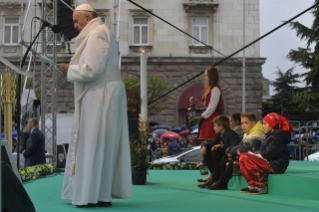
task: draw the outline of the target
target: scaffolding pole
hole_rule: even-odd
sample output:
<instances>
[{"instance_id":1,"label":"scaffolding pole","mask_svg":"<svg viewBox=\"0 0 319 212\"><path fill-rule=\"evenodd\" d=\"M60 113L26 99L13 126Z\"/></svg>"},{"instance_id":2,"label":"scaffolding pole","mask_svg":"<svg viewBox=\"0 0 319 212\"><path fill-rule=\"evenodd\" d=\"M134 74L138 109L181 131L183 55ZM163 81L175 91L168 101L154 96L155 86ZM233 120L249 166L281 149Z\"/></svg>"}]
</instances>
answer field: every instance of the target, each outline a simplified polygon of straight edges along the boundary
<instances>
[{"instance_id":1,"label":"scaffolding pole","mask_svg":"<svg viewBox=\"0 0 319 212\"><path fill-rule=\"evenodd\" d=\"M49 63L42 60L41 65L41 130L45 137L45 145L47 152L52 155L52 161L55 162L56 160L56 81L57 83L56 67ZM57 62L57 42L56 35L51 29L46 27L42 33L42 54L55 63ZM57 21L57 1L42 0L42 18L53 25L56 25Z\"/></svg>"}]
</instances>

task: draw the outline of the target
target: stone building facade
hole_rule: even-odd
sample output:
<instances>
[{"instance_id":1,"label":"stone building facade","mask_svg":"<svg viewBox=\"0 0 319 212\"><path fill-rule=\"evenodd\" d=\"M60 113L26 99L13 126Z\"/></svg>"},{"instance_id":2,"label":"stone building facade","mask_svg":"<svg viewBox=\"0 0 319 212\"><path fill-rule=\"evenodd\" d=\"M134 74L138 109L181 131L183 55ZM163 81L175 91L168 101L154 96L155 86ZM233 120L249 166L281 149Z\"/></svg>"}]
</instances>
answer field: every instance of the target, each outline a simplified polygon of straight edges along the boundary
<instances>
[{"instance_id":1,"label":"stone building facade","mask_svg":"<svg viewBox=\"0 0 319 212\"><path fill-rule=\"evenodd\" d=\"M120 35L121 69L123 78L131 75L138 76L140 69L140 61L139 52L140 48L146 49L148 57L148 75L158 75L171 89L184 82L199 73L203 73L206 68L221 60L223 56L211 49L215 49L225 55L229 55L242 47L243 39L243 0L136 0L135 2L184 31L202 41L212 48L207 47L198 43L189 37L126 1L122 1L121 5L119 37ZM232 58L217 67L220 73L220 85L222 89L225 108L225 114L242 111L242 53L239 53ZM246 50L246 111L255 112L261 119L262 97L262 80L261 67L266 58L260 58L260 46L258 42ZM19 64L19 45L14 43L6 43L4 39L8 29L6 19L12 17L19 18L20 10L20 0L0 0L0 5L6 6L0 8L0 55L7 58L16 64ZM179 126L185 122L186 108L180 106L181 99L185 91L192 87L203 83L203 74L172 93L170 102L165 109L157 114L152 115L151 120L162 121L173 127ZM58 74L57 88L57 113L72 113L74 109L73 85L67 82L65 78ZM260 36L259 17L259 0L247 0L246 5L246 44ZM89 0L85 1L79 0L77 4L88 3L95 7L107 25L114 31L113 20L114 0ZM72 56L67 54L58 54L58 62L68 62ZM40 86L40 68L39 61L36 66L36 86ZM28 23L25 27L24 40L30 40L30 27ZM59 53L67 53L67 47L59 43ZM30 8L28 19L30 23L34 13L34 8ZM39 4L36 10L36 15L41 16L41 5ZM198 90L198 96L202 95L203 90ZM9 24L12 30L14 24Z\"/></svg>"}]
</instances>

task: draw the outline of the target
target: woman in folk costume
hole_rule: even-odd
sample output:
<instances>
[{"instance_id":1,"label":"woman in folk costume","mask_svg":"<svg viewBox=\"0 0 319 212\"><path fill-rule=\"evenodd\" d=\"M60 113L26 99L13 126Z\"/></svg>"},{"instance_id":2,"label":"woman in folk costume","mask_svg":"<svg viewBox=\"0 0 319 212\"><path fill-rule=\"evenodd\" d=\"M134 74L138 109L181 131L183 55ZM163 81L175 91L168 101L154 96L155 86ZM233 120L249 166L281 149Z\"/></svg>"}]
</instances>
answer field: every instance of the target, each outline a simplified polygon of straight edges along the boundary
<instances>
[{"instance_id":1,"label":"woman in folk costume","mask_svg":"<svg viewBox=\"0 0 319 212\"><path fill-rule=\"evenodd\" d=\"M120 71L118 67L118 46L108 28L96 14L94 9L89 4L84 4L77 7L73 15L74 26L81 32L75 40L75 46L76 52L71 60L70 64L57 64L61 71L67 72L68 81L74 83L74 91L75 107L73 128L67 160L62 193L62 199L71 200L73 204L82 207L92 207L111 206L112 198L125 198L132 197L131 167L130 162L129 139L127 117L127 108L125 88L121 78Z\"/></svg>"},{"instance_id":2,"label":"woman in folk costume","mask_svg":"<svg viewBox=\"0 0 319 212\"><path fill-rule=\"evenodd\" d=\"M220 115L220 111L224 109L222 97L222 90L218 84L219 80L219 73L215 67L210 67L205 70L205 78L204 76L205 84L205 89L203 97L204 101L205 102L201 102L193 97L190 98L190 102L195 104L201 108L205 108L205 110L201 116L195 117L191 120L195 120L197 119L202 121L200 128L200 131L198 139L202 142L202 141L207 140L211 141L215 139L216 135L212 121L216 116Z\"/></svg>"},{"instance_id":3,"label":"woman in folk costume","mask_svg":"<svg viewBox=\"0 0 319 212\"><path fill-rule=\"evenodd\" d=\"M289 164L290 154L287 144L289 144L291 140L291 135L290 133L293 129L292 125L288 122L286 118L276 113L268 113L263 119L263 128L265 135L261 143L260 150L253 153L247 150L243 149L238 150L238 154L240 154L239 162L242 173L246 180L249 186L239 191L243 193L256 194L263 194L268 193L268 190L266 182L263 177L269 174L280 174L285 172Z\"/></svg>"}]
</instances>

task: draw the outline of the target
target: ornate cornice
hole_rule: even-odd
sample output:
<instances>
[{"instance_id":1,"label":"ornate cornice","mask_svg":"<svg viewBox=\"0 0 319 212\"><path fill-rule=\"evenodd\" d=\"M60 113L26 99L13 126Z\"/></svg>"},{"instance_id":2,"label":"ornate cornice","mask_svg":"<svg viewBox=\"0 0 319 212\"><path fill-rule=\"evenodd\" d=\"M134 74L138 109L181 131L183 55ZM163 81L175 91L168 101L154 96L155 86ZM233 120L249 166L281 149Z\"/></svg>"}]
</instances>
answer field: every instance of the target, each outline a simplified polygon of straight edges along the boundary
<instances>
[{"instance_id":1,"label":"ornate cornice","mask_svg":"<svg viewBox=\"0 0 319 212\"><path fill-rule=\"evenodd\" d=\"M0 0L0 8L3 9L14 9L21 8L21 1L17 0L4 0L6 1ZM26 3L23 3L23 7L27 6L26 5Z\"/></svg>"},{"instance_id":2,"label":"ornate cornice","mask_svg":"<svg viewBox=\"0 0 319 212\"><path fill-rule=\"evenodd\" d=\"M108 16L109 14L109 9L96 9L97 14L100 16Z\"/></svg>"},{"instance_id":3,"label":"ornate cornice","mask_svg":"<svg viewBox=\"0 0 319 212\"><path fill-rule=\"evenodd\" d=\"M150 14L142 10L130 10L131 16L150 16ZM148 10L151 11L152 13L152 10Z\"/></svg>"},{"instance_id":4,"label":"ornate cornice","mask_svg":"<svg viewBox=\"0 0 319 212\"><path fill-rule=\"evenodd\" d=\"M185 11L201 9L203 6L206 9L213 10L211 11L216 12L219 4L218 4L217 0L184 0L185 2L183 4Z\"/></svg>"}]
</instances>

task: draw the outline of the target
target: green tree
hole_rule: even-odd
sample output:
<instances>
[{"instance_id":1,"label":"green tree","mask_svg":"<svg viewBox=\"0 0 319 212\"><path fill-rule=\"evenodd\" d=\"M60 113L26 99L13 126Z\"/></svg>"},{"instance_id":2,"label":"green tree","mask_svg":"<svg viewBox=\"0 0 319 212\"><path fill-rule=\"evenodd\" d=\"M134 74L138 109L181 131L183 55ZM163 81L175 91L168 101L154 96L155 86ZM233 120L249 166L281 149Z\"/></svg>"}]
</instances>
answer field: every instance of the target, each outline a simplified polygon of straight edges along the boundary
<instances>
[{"instance_id":1,"label":"green tree","mask_svg":"<svg viewBox=\"0 0 319 212\"><path fill-rule=\"evenodd\" d=\"M127 94L128 111L133 112L140 112L141 97L140 96L140 77L131 76L127 77L123 80L123 81L125 85ZM156 76L148 76L147 89L148 87L148 103L149 103L157 98L162 94L168 89L168 86L162 81L160 77ZM154 114L164 109L168 103L171 96L172 95L167 95L160 100L154 103L148 105L148 111L150 115Z\"/></svg>"},{"instance_id":2,"label":"green tree","mask_svg":"<svg viewBox=\"0 0 319 212\"><path fill-rule=\"evenodd\" d=\"M295 30L298 37L303 40L307 41L306 47L300 47L297 49L292 49L287 56L289 60L294 62L307 70L307 72L301 75L305 79L303 80L306 84L306 87L300 91L296 97L298 97L295 101L301 100L302 104L308 105L315 105L315 107L319 107L319 35L319 7L317 7L311 12L314 17L314 21L310 29L298 22L291 22L290 25L291 29ZM319 0L315 0L315 4L319 2ZM314 49L310 48L314 44Z\"/></svg>"},{"instance_id":3,"label":"green tree","mask_svg":"<svg viewBox=\"0 0 319 212\"><path fill-rule=\"evenodd\" d=\"M274 73L278 76L275 81L272 81L271 84L274 87L275 95L273 95L270 101L275 105L279 106L281 109L281 113L286 112L296 112L300 111L301 108L299 107L298 103L294 101L294 94L298 93L299 89L299 88L295 86L295 84L301 82L297 79L301 78L299 74L292 73L294 72L294 68L291 68L285 72L283 72L278 68L277 67L277 72Z\"/></svg>"}]
</instances>

